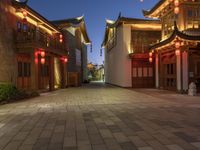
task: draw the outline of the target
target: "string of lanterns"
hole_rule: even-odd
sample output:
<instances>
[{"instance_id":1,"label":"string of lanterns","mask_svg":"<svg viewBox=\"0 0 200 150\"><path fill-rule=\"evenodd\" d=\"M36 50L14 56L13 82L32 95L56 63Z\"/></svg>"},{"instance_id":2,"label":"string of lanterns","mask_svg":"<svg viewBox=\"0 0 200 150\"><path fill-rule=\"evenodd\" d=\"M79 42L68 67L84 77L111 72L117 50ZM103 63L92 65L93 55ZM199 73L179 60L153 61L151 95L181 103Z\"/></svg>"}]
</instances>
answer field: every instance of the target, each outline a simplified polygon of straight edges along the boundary
<instances>
[{"instance_id":1,"label":"string of lanterns","mask_svg":"<svg viewBox=\"0 0 200 150\"><path fill-rule=\"evenodd\" d=\"M153 61L153 52L149 52L149 62L152 63Z\"/></svg>"},{"instance_id":2,"label":"string of lanterns","mask_svg":"<svg viewBox=\"0 0 200 150\"><path fill-rule=\"evenodd\" d=\"M38 60L39 55L40 57L40 62L43 66L46 62L46 54L45 50L41 49L39 49L35 51L35 62L37 65L39 61ZM67 56L61 56L60 59L63 63L67 63L68 61L68 60Z\"/></svg>"}]
</instances>

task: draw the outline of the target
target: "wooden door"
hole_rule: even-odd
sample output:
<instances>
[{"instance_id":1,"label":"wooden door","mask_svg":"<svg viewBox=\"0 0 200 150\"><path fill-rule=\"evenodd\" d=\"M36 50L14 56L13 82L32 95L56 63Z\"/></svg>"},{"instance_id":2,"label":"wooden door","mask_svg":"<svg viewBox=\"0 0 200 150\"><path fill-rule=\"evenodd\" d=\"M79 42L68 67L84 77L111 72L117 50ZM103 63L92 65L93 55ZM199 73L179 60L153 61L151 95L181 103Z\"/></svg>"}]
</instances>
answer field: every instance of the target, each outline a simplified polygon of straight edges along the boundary
<instances>
[{"instance_id":1,"label":"wooden door","mask_svg":"<svg viewBox=\"0 0 200 150\"><path fill-rule=\"evenodd\" d=\"M163 55L161 59L162 62L160 66L161 67L160 69L161 73L159 74L161 74L162 84L163 88L169 90L176 90L177 86L176 64L176 58L175 54L165 54L167 55Z\"/></svg>"},{"instance_id":2,"label":"wooden door","mask_svg":"<svg viewBox=\"0 0 200 150\"><path fill-rule=\"evenodd\" d=\"M153 88L155 86L154 73L153 63L150 63L147 59L144 59L140 60L132 60L132 87L135 88Z\"/></svg>"},{"instance_id":3,"label":"wooden door","mask_svg":"<svg viewBox=\"0 0 200 150\"><path fill-rule=\"evenodd\" d=\"M17 87L20 89L30 89L31 87L31 62L30 55L26 54L18 54L17 57L18 72L17 83Z\"/></svg>"},{"instance_id":4,"label":"wooden door","mask_svg":"<svg viewBox=\"0 0 200 150\"><path fill-rule=\"evenodd\" d=\"M47 91L50 87L50 59L47 55L45 59L45 64L41 64L40 62L38 67L39 67L38 75L39 77L38 76L39 82L39 89L44 90L46 89Z\"/></svg>"}]
</instances>

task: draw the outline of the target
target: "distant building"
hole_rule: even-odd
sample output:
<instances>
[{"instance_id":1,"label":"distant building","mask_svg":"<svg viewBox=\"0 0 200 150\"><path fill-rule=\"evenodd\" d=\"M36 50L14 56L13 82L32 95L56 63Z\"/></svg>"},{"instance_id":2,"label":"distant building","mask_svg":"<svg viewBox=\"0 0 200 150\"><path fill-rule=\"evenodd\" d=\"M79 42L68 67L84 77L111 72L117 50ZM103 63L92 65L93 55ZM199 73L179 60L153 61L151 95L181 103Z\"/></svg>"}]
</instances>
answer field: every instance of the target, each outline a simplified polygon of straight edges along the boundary
<instances>
[{"instance_id":1,"label":"distant building","mask_svg":"<svg viewBox=\"0 0 200 150\"><path fill-rule=\"evenodd\" d=\"M154 87L154 66L152 62L149 62L149 44L155 43L156 41L160 39L161 35L161 26L160 21L156 20L152 20L131 18L127 18L119 16L119 18L115 21L107 20L105 35L102 45L105 51L105 82L111 84L116 85L122 87L134 87L138 88L143 87Z\"/></svg>"},{"instance_id":2,"label":"distant building","mask_svg":"<svg viewBox=\"0 0 200 150\"><path fill-rule=\"evenodd\" d=\"M99 65L97 71L97 75L99 78L99 80L104 82L105 80L105 72L104 65Z\"/></svg>"},{"instance_id":3,"label":"distant building","mask_svg":"<svg viewBox=\"0 0 200 150\"><path fill-rule=\"evenodd\" d=\"M87 46L92 43L91 42L88 36L86 29L85 21L83 16L75 18L62 20L53 21L53 23L57 26L63 31L64 31L67 38L68 44L69 57L68 66L68 80L69 86L77 86L81 85L81 83L87 80L88 80L87 71Z\"/></svg>"},{"instance_id":4,"label":"distant building","mask_svg":"<svg viewBox=\"0 0 200 150\"><path fill-rule=\"evenodd\" d=\"M181 92L188 92L188 86L191 82L195 82L200 92L200 0L172 0L170 1L166 0L162 0L155 5L152 9L148 11L144 11L145 17L152 18L160 19L162 24L162 36L161 41L151 46L150 50L154 53L155 59L156 87L158 88L178 91Z\"/></svg>"},{"instance_id":5,"label":"distant building","mask_svg":"<svg viewBox=\"0 0 200 150\"><path fill-rule=\"evenodd\" d=\"M24 2L20 2L13 0L1 0L0 3L0 58L1 61L0 66L0 83L11 83L15 85L19 88L30 90L52 90L56 88L63 88L67 86L67 66L66 68L68 56L67 42L61 30L55 26L45 18L31 8Z\"/></svg>"}]
</instances>

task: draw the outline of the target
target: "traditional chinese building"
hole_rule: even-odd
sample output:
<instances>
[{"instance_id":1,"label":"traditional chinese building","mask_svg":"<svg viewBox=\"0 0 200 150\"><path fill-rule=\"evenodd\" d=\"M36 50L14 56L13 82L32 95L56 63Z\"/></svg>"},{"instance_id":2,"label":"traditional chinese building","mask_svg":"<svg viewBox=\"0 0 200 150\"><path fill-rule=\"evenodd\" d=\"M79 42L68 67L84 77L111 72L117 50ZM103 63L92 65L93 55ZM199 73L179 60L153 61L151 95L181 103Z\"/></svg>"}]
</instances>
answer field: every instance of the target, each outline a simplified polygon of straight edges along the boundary
<instances>
[{"instance_id":1,"label":"traditional chinese building","mask_svg":"<svg viewBox=\"0 0 200 150\"><path fill-rule=\"evenodd\" d=\"M158 88L178 91L183 92L187 92L188 86L191 82L195 82L200 90L200 0L160 0L152 9L148 11L144 11L144 15L149 18L153 18L160 19L162 24L162 36L161 41L151 46L150 50L154 53L155 58L156 86Z\"/></svg>"},{"instance_id":2,"label":"traditional chinese building","mask_svg":"<svg viewBox=\"0 0 200 150\"><path fill-rule=\"evenodd\" d=\"M89 44L91 44L91 42L87 33L84 17L82 16L80 17L62 20L53 21L53 23L57 26L64 32L67 39L68 42L69 40L68 47L69 52L68 69L68 80L69 86L77 86L81 85L81 83L88 80L87 63L87 49Z\"/></svg>"},{"instance_id":3,"label":"traditional chinese building","mask_svg":"<svg viewBox=\"0 0 200 150\"><path fill-rule=\"evenodd\" d=\"M127 18L119 16L119 18L115 21L107 20L105 36L102 45L105 51L105 82L111 84L116 85L122 87L130 87L139 88L154 87L154 67L153 62L149 62L149 45L155 42L160 39L161 35L161 26L160 21L156 20L152 20L131 18Z\"/></svg>"},{"instance_id":4,"label":"traditional chinese building","mask_svg":"<svg viewBox=\"0 0 200 150\"><path fill-rule=\"evenodd\" d=\"M26 2L18 2L14 0L1 0L0 3L0 57L1 62L0 65L0 83L11 83L15 85L19 88L30 90L52 90L56 88L63 88L67 86L67 81L66 77L67 69L67 59L68 55L66 39L60 29L59 29L46 19L27 5Z\"/></svg>"}]
</instances>

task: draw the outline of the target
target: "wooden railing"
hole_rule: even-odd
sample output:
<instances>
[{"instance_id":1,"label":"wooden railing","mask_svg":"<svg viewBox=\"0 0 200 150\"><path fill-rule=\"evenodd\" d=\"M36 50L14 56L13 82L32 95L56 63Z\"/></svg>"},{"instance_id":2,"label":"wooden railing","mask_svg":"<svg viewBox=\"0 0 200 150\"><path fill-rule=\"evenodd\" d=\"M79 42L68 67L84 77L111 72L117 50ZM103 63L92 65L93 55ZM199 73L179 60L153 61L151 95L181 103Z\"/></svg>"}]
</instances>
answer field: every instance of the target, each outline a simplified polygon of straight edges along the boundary
<instances>
[{"instance_id":1,"label":"wooden railing","mask_svg":"<svg viewBox=\"0 0 200 150\"><path fill-rule=\"evenodd\" d=\"M26 43L26 44L30 43L34 43L42 45L44 47L46 47L54 49L60 49L65 50L65 45L64 43L60 43L58 38L54 38L54 37L47 34L45 34L38 30L33 30L31 31L24 32L22 31L16 31L16 35L15 37L17 44L21 44Z\"/></svg>"}]
</instances>

